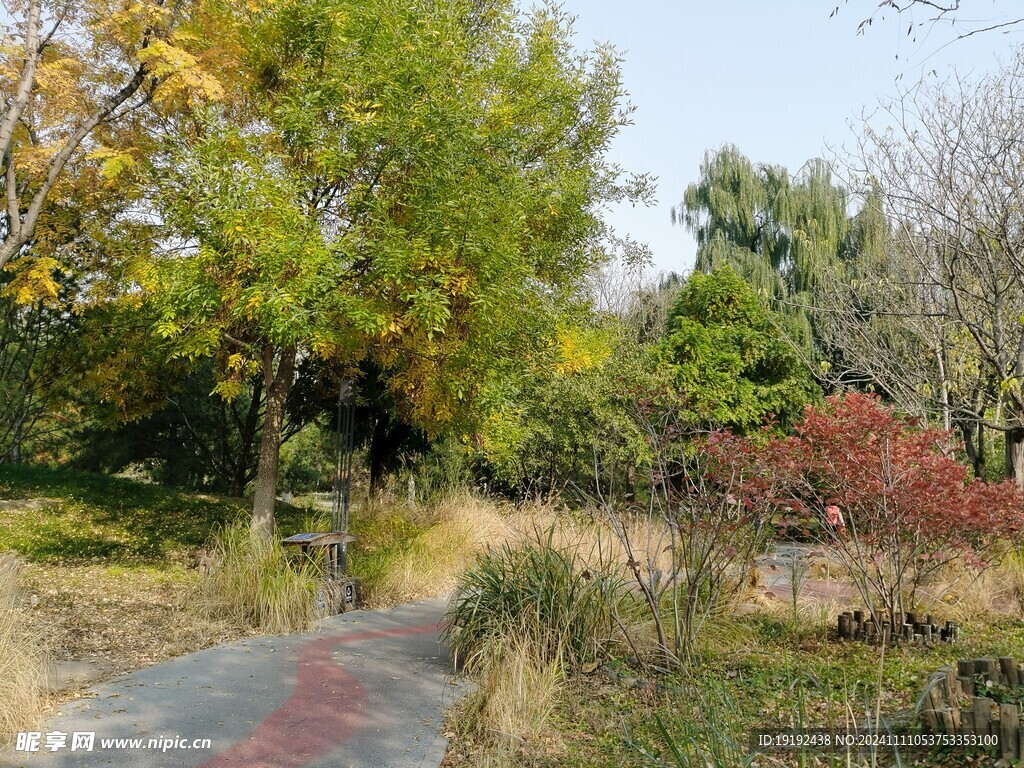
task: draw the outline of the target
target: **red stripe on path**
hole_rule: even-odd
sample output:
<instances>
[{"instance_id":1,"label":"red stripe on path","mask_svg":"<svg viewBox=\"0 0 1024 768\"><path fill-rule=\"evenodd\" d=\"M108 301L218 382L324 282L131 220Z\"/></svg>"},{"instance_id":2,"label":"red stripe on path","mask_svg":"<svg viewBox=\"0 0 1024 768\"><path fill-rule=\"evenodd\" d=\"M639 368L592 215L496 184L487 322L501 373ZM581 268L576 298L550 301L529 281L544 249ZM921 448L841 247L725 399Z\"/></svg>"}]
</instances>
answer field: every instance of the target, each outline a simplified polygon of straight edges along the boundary
<instances>
[{"instance_id":1,"label":"red stripe on path","mask_svg":"<svg viewBox=\"0 0 1024 768\"><path fill-rule=\"evenodd\" d=\"M439 630L436 622L417 626L344 635L335 635L311 640L301 647L297 660L297 679L291 697L257 726L247 740L241 741L204 763L198 768L226 768L240 766L251 768L298 768L337 748L365 724L367 695L362 683L332 658L332 651L339 645L367 640L427 633Z\"/></svg>"}]
</instances>

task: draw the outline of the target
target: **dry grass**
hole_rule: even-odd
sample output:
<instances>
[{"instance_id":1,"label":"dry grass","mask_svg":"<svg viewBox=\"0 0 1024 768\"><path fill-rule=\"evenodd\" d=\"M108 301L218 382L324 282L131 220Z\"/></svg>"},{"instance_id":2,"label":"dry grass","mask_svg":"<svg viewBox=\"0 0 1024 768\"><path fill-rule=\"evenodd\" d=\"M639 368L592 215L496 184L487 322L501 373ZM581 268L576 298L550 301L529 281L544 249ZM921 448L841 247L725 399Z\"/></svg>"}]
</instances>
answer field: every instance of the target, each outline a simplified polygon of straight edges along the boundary
<instances>
[{"instance_id":1,"label":"dry grass","mask_svg":"<svg viewBox=\"0 0 1024 768\"><path fill-rule=\"evenodd\" d=\"M38 725L42 716L47 694L47 659L41 637L32 630L18 585L19 564L15 556L5 555L0 558L0 742L6 743L19 731L29 730Z\"/></svg>"},{"instance_id":2,"label":"dry grass","mask_svg":"<svg viewBox=\"0 0 1024 768\"><path fill-rule=\"evenodd\" d=\"M503 647L496 648L485 664L478 671L476 678L478 687L468 696L460 720L468 735L476 742L513 750L525 742L534 740L543 732L556 705L564 682L564 675L557 660L542 658L525 633L507 637Z\"/></svg>"},{"instance_id":3,"label":"dry grass","mask_svg":"<svg viewBox=\"0 0 1024 768\"><path fill-rule=\"evenodd\" d=\"M222 620L266 634L280 634L308 629L319 615L315 598L323 576L307 563L295 563L276 540L253 535L247 522L239 521L221 531L215 543L219 564L200 582L190 603L192 608L200 615Z\"/></svg>"},{"instance_id":4,"label":"dry grass","mask_svg":"<svg viewBox=\"0 0 1024 768\"><path fill-rule=\"evenodd\" d=\"M425 529L413 538L387 565L373 588L373 600L386 605L448 594L454 587L458 577L480 552L485 550L489 544L499 545L515 536L509 520L509 508L474 496L461 495L446 499L427 509L416 512L416 523Z\"/></svg>"},{"instance_id":5,"label":"dry grass","mask_svg":"<svg viewBox=\"0 0 1024 768\"><path fill-rule=\"evenodd\" d=\"M553 504L535 503L518 506L468 494L458 494L441 500L433 505L410 510L398 503L382 504L366 509L363 514L373 519L369 539L399 538L399 534L389 531L382 535L382 529L410 526L420 529L396 554L375 569L368 591L373 604L388 605L416 599L446 595L453 589L459 575L487 548L549 538L556 548L573 551L580 566L623 576L631 576L626 565L629 557L624 543L606 520L597 515L594 519L571 515ZM663 526L640 519L625 520L622 527L643 572L671 572L671 555L665 551L667 540ZM370 555L377 542L369 541Z\"/></svg>"},{"instance_id":6,"label":"dry grass","mask_svg":"<svg viewBox=\"0 0 1024 768\"><path fill-rule=\"evenodd\" d=\"M936 593L944 607L944 614L948 614L948 618L962 622L1009 615L1019 617L1024 615L1024 550L1018 549L1010 552L995 566L977 574L958 571L951 567L944 570L938 583L930 589Z\"/></svg>"},{"instance_id":7,"label":"dry grass","mask_svg":"<svg viewBox=\"0 0 1024 768\"><path fill-rule=\"evenodd\" d=\"M97 564L28 564L24 568L26 585L38 596L38 605L30 611L29 620L37 634L45 634L54 659L89 661L113 674L125 673L190 652L235 639L245 634L227 623L198 618L193 611L183 610L183 594L190 594L198 575L179 566L166 570L139 567L127 568Z\"/></svg>"}]
</instances>

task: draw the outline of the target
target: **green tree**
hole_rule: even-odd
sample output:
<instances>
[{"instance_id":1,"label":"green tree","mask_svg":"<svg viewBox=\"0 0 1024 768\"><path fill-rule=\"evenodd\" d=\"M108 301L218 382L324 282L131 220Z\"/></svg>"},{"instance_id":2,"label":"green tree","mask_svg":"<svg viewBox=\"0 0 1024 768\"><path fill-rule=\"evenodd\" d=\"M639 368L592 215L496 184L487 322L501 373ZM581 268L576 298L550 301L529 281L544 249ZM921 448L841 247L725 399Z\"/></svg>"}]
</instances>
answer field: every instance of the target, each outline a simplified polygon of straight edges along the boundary
<instances>
[{"instance_id":1,"label":"green tree","mask_svg":"<svg viewBox=\"0 0 1024 768\"><path fill-rule=\"evenodd\" d=\"M511 371L487 393L490 412L480 432L480 455L485 459L492 487L525 498L586 494L585 502L598 495L632 497L636 466L643 463L647 452L643 434L629 412L637 391L649 389L652 373L646 348L633 339L634 331L616 320L585 315L561 326L555 343L525 371Z\"/></svg>"},{"instance_id":2,"label":"green tree","mask_svg":"<svg viewBox=\"0 0 1024 768\"><path fill-rule=\"evenodd\" d=\"M602 257L599 204L625 192L603 152L626 118L616 54L605 48L583 57L571 49L567 19L549 8L524 17L511 2L438 1L412 6L396 1L292 0L236 9L246 52L241 56L247 88L237 103L188 126L152 164L168 234L143 285L162 315L156 329L183 359L216 355L223 373L216 392L230 398L248 375L263 375L267 401L255 482L253 528L271 532L284 405L300 362L313 356L332 361L341 373L368 357L387 372L388 385L416 424L436 433L469 412L482 384L507 360L521 359L550 333L545 322L587 269Z\"/></svg>"},{"instance_id":3,"label":"green tree","mask_svg":"<svg viewBox=\"0 0 1024 768\"><path fill-rule=\"evenodd\" d=\"M777 331L777 324L786 322L783 317L772 320L755 291L729 267L717 267L709 274L696 272L690 276L671 312L667 337L655 348L658 364L665 367L682 403L679 418L692 428L705 429L728 428L741 433L752 432L773 416L783 427L796 422L805 406L819 397L820 393L809 371Z\"/></svg>"},{"instance_id":4,"label":"green tree","mask_svg":"<svg viewBox=\"0 0 1024 768\"><path fill-rule=\"evenodd\" d=\"M734 146L726 145L715 152L706 152L699 181L687 187L681 204L672 210L673 221L684 226L696 236L698 247L696 268L706 273L721 265L729 265L770 301L773 308L785 311L799 321L794 327L805 345L811 344L810 322L806 314L819 276L849 249L851 232L847 193L834 183L827 163L816 159L810 161L792 178L784 167L753 163Z\"/></svg>"}]
</instances>

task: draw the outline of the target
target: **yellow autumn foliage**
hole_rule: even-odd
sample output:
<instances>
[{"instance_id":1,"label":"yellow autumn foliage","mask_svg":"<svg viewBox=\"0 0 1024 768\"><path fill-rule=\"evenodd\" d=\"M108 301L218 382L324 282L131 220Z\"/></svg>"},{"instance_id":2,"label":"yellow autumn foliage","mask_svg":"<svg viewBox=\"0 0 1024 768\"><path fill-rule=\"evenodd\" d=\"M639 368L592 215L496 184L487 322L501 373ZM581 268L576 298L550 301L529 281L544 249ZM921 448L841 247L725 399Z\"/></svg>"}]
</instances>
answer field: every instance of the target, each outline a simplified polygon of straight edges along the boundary
<instances>
[{"instance_id":1,"label":"yellow autumn foliage","mask_svg":"<svg viewBox=\"0 0 1024 768\"><path fill-rule=\"evenodd\" d=\"M554 366L559 375L567 376L580 373L600 366L610 354L610 349L606 341L599 332L576 329L562 330L557 337L557 345L558 359Z\"/></svg>"},{"instance_id":2,"label":"yellow autumn foliage","mask_svg":"<svg viewBox=\"0 0 1024 768\"><path fill-rule=\"evenodd\" d=\"M6 271L14 272L14 278L3 290L2 295L12 298L17 304L30 305L39 302L46 304L54 304L59 296L60 285L53 278L55 272L61 267L54 258L41 256L10 263L5 267Z\"/></svg>"}]
</instances>

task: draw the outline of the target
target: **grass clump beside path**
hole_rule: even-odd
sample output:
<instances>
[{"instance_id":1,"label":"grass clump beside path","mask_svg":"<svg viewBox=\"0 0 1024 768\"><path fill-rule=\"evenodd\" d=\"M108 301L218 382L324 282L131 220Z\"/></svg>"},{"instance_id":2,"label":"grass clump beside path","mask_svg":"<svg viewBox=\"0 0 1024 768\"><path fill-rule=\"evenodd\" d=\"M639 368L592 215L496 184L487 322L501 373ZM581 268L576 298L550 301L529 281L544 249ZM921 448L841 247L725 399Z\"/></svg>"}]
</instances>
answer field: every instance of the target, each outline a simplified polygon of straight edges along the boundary
<instances>
[{"instance_id":1,"label":"grass clump beside path","mask_svg":"<svg viewBox=\"0 0 1024 768\"><path fill-rule=\"evenodd\" d=\"M246 520L238 520L223 529L217 537L214 549L217 564L207 576L199 581L192 604L201 614L269 634L280 634L309 628L318 616L316 597L323 576L314 565L289 555L277 541L253 534Z\"/></svg>"},{"instance_id":2,"label":"grass clump beside path","mask_svg":"<svg viewBox=\"0 0 1024 768\"><path fill-rule=\"evenodd\" d=\"M15 556L0 556L0 744L8 742L13 734L36 727L42 714L47 688L47 659L42 645L27 616L27 607L18 585L19 563Z\"/></svg>"}]
</instances>

